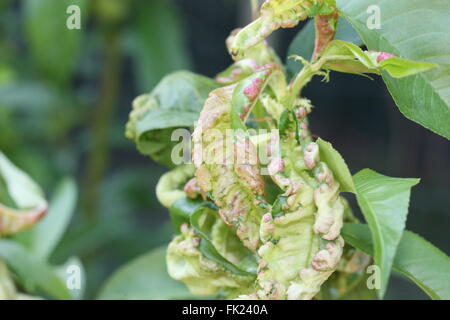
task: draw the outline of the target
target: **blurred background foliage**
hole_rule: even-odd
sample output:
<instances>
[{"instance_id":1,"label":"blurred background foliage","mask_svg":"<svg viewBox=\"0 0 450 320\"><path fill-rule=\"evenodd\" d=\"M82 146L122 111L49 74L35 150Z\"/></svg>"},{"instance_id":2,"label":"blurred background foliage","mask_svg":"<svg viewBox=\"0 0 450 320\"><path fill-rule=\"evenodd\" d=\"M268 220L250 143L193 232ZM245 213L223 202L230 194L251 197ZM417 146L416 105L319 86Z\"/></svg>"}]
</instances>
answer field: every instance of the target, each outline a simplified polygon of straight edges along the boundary
<instances>
[{"instance_id":1,"label":"blurred background foliage","mask_svg":"<svg viewBox=\"0 0 450 320\"><path fill-rule=\"evenodd\" d=\"M53 263L60 264L75 254L82 260L87 276L86 298L95 297L107 277L120 266L140 255L169 241L172 235L168 214L157 202L154 191L158 178L167 169L138 154L133 143L124 138L124 128L133 98L139 94L149 92L165 74L182 68L212 77L231 63L223 41L235 27L245 25L250 19L250 9L247 1L229 0L0 0L0 149L19 167L25 171L49 193L66 176L76 177L80 195L76 211L67 232L51 257ZM450 147L445 139L404 118L397 109L380 79L369 80L350 75L333 73L330 83L312 82L304 93L317 106L311 118L312 129L316 134L333 143L347 161L353 173L367 167L392 176L422 178L420 185L413 189L407 228L419 233L449 254L450 200ZM425 298L418 289L405 281L394 278L387 298ZM303 25L278 32L269 39L281 57L285 57L290 42ZM67 7L72 4L80 5L82 26L81 30L66 29Z\"/></svg>"}]
</instances>

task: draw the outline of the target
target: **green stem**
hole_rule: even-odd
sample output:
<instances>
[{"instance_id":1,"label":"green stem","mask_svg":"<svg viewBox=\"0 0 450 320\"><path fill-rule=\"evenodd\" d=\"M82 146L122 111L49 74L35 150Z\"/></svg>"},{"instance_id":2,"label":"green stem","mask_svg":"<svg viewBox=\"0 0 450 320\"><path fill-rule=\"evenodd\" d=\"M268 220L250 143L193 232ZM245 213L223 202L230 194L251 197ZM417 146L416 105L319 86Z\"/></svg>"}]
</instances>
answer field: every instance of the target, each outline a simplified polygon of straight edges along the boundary
<instances>
[{"instance_id":1,"label":"green stem","mask_svg":"<svg viewBox=\"0 0 450 320\"><path fill-rule=\"evenodd\" d=\"M88 216L93 217L96 213L100 191L100 185L107 167L110 149L108 136L110 129L118 96L120 80L119 79L121 64L120 36L116 28L109 28L105 30L104 43L104 48L105 60L103 68L102 81L100 95L97 107L94 111L91 127L91 139L90 150L85 177L84 196L84 211Z\"/></svg>"},{"instance_id":2,"label":"green stem","mask_svg":"<svg viewBox=\"0 0 450 320\"><path fill-rule=\"evenodd\" d=\"M259 12L259 0L250 0L251 4L252 18L254 20L256 20L258 18Z\"/></svg>"},{"instance_id":3,"label":"green stem","mask_svg":"<svg viewBox=\"0 0 450 320\"><path fill-rule=\"evenodd\" d=\"M324 74L321 71L322 67L329 61L343 60L347 60L353 56L345 55L331 55L329 56L325 56L317 60L312 62L302 61L304 65L303 69L302 69L292 81L289 86L289 91L287 100L286 104L290 106L301 93L301 91L311 80L315 75L320 74Z\"/></svg>"}]
</instances>

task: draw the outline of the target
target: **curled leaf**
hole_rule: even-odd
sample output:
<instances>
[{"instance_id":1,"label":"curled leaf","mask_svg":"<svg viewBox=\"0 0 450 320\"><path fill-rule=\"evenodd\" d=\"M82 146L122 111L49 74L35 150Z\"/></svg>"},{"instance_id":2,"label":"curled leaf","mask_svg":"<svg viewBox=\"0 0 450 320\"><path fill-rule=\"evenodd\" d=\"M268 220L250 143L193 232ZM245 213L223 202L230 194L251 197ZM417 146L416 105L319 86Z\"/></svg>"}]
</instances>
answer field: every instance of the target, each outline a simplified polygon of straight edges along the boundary
<instances>
[{"instance_id":1,"label":"curled leaf","mask_svg":"<svg viewBox=\"0 0 450 320\"><path fill-rule=\"evenodd\" d=\"M260 172L260 168L255 146L249 139L234 135L231 123L231 98L236 85L232 85L212 91L205 104L192 137L194 145L193 150L193 159L196 170L195 175L199 186L205 194L210 194L210 197L219 208L219 212L224 222L234 227L238 236L248 248L254 250L259 245L259 223L264 210L260 205L264 191L264 184Z\"/></svg>"},{"instance_id":2,"label":"curled leaf","mask_svg":"<svg viewBox=\"0 0 450 320\"><path fill-rule=\"evenodd\" d=\"M133 109L130 114L126 129L126 136L135 142L139 151L145 155L151 156L154 160L170 167L173 167L171 156L172 147L178 142L171 141L171 136L173 129L180 128L189 128L193 126L210 91L218 87L218 83L209 78L185 71L180 71L168 75L162 79L160 83L153 89L151 93L142 95L136 98L133 102Z\"/></svg>"},{"instance_id":3,"label":"curled leaf","mask_svg":"<svg viewBox=\"0 0 450 320\"><path fill-rule=\"evenodd\" d=\"M39 186L28 176L11 162L4 154L0 152L0 235L16 233L25 229L29 228L45 215L47 211L47 203Z\"/></svg>"},{"instance_id":4,"label":"curled leaf","mask_svg":"<svg viewBox=\"0 0 450 320\"><path fill-rule=\"evenodd\" d=\"M260 17L239 31L236 35L231 46L229 47L230 53L233 57L237 58L241 57L245 54L246 50L259 43L272 33L274 31L280 28L288 28L296 26L300 21L306 19L314 5L323 2L318 0L268 0L261 6L260 13Z\"/></svg>"}]
</instances>

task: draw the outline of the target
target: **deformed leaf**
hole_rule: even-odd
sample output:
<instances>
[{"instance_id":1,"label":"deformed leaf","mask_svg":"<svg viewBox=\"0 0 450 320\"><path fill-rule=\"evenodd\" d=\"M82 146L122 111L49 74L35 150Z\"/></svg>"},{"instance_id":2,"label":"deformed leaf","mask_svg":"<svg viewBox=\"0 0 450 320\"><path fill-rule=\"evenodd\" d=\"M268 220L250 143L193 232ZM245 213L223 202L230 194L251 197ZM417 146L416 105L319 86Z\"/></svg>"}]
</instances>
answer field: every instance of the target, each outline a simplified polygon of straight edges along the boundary
<instances>
[{"instance_id":1,"label":"deformed leaf","mask_svg":"<svg viewBox=\"0 0 450 320\"><path fill-rule=\"evenodd\" d=\"M237 57L244 55L246 50L262 41L274 31L280 28L284 28L293 27L303 20L307 18L315 4L318 3L322 4L322 1L318 0L268 0L261 6L260 13L261 13L260 17L239 31L229 49L232 56Z\"/></svg>"},{"instance_id":2,"label":"deformed leaf","mask_svg":"<svg viewBox=\"0 0 450 320\"><path fill-rule=\"evenodd\" d=\"M23 233L17 234L16 239L20 241L32 252L44 260L47 260L64 233L70 221L76 205L77 195L77 188L75 183L72 179L66 178L59 184L53 197L50 202L48 214L31 229Z\"/></svg>"},{"instance_id":3,"label":"deformed leaf","mask_svg":"<svg viewBox=\"0 0 450 320\"><path fill-rule=\"evenodd\" d=\"M303 57L306 60L311 60L314 51L315 33L314 21L310 19L306 24L297 34L291 43L289 47L287 56L289 57L295 55ZM363 42L357 33L350 24L343 17L339 17L334 39L341 40L353 43L359 46L363 45ZM287 69L292 75L299 71L301 67L294 59L289 59L287 62Z\"/></svg>"},{"instance_id":4,"label":"deformed leaf","mask_svg":"<svg viewBox=\"0 0 450 320\"><path fill-rule=\"evenodd\" d=\"M239 82L236 86L233 92L231 104L231 124L233 129L241 129L246 130L245 123L255 105L258 101L260 95L271 79L271 77L276 77L276 80L284 82L284 77L280 72L280 67L274 63L270 63L258 69L258 70L251 75Z\"/></svg>"},{"instance_id":5,"label":"deformed leaf","mask_svg":"<svg viewBox=\"0 0 450 320\"><path fill-rule=\"evenodd\" d=\"M48 78L60 84L66 84L72 74L77 61L77 56L79 51L82 47L80 43L84 31L76 29L69 29L67 25L69 13L74 14L72 11L66 11L72 5L76 5L79 9L81 29L87 19L88 1L84 0L60 0L56 1L50 0L43 0L39 1L23 1L23 18L25 30L32 58L39 71Z\"/></svg>"},{"instance_id":6,"label":"deformed leaf","mask_svg":"<svg viewBox=\"0 0 450 320\"><path fill-rule=\"evenodd\" d=\"M30 227L43 217L47 210L47 203L40 188L32 179L19 169L0 151L0 234L10 234L19 232Z\"/></svg>"},{"instance_id":7,"label":"deformed leaf","mask_svg":"<svg viewBox=\"0 0 450 320\"><path fill-rule=\"evenodd\" d=\"M4 259L12 270L17 276L19 282L27 291L32 293L43 292L57 299L71 299L71 295L66 285L63 280L52 267L34 255L19 244L11 240L0 240L0 258Z\"/></svg>"}]
</instances>

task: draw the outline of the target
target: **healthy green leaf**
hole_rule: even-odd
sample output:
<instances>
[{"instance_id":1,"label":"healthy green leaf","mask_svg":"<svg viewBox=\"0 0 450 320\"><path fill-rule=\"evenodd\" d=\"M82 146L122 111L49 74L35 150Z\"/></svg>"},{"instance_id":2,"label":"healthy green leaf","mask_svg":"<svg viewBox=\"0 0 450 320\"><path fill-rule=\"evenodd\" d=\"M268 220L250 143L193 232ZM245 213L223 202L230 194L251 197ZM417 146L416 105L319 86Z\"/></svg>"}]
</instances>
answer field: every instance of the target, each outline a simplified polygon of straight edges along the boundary
<instances>
[{"instance_id":1,"label":"healthy green leaf","mask_svg":"<svg viewBox=\"0 0 450 320\"><path fill-rule=\"evenodd\" d=\"M143 299L149 300L186 299L194 298L189 292L183 283L176 281L169 277L166 267L166 247L164 246L155 249L139 257L117 270L106 282L99 295L98 299L110 299L133 300Z\"/></svg>"},{"instance_id":2,"label":"healthy green leaf","mask_svg":"<svg viewBox=\"0 0 450 320\"><path fill-rule=\"evenodd\" d=\"M427 72L402 79L394 79L385 72L382 74L389 90L401 112L408 118L445 137L450 140L450 26L448 19L450 12L450 2L438 0L398 0L394 1L372 0L337 0L337 6L341 13L353 26L358 32L369 49L393 53L399 56L415 60L435 63L440 66ZM367 8L372 5L376 5L381 11L381 29L371 29L367 28L367 21L372 15L366 12Z\"/></svg>"},{"instance_id":3,"label":"healthy green leaf","mask_svg":"<svg viewBox=\"0 0 450 320\"><path fill-rule=\"evenodd\" d=\"M53 268L34 255L19 244L10 240L0 240L0 257L6 261L8 265L13 271L17 275L19 283L25 288L27 292L35 293L42 291L54 298L59 299L70 299L71 295L63 280L56 272Z\"/></svg>"},{"instance_id":4,"label":"healthy green leaf","mask_svg":"<svg viewBox=\"0 0 450 320\"><path fill-rule=\"evenodd\" d=\"M69 79L77 62L77 55L82 46L80 44L81 38L83 34L83 25L80 30L75 29L71 30L65 25L70 14L66 12L69 6L74 5L79 6L82 26L87 19L87 0L60 0L56 1L50 0L42 0L40 1L26 1L23 3L25 28L26 34L29 41L31 54L39 69L45 76L58 83L66 83Z\"/></svg>"},{"instance_id":5,"label":"healthy green leaf","mask_svg":"<svg viewBox=\"0 0 450 320\"><path fill-rule=\"evenodd\" d=\"M364 169L353 176L356 190L357 201L367 221L371 231L374 243L374 256L376 265L380 267L381 271L381 288L378 293L382 297L387 287L389 277L396 250L402 236L408 211L410 192L411 188L419 182L419 179L407 178L409 179L387 177L369 169Z\"/></svg>"},{"instance_id":6,"label":"healthy green leaf","mask_svg":"<svg viewBox=\"0 0 450 320\"><path fill-rule=\"evenodd\" d=\"M23 233L17 235L19 239L23 239L25 246L38 257L44 260L47 260L63 235L68 225L76 205L77 193L76 183L71 179L67 178L61 182L57 188L54 196L50 203L47 215L33 228Z\"/></svg>"},{"instance_id":7,"label":"healthy green leaf","mask_svg":"<svg viewBox=\"0 0 450 320\"><path fill-rule=\"evenodd\" d=\"M320 138L315 142L319 145L320 159L327 164L333 173L334 177L337 179L340 184L340 188L342 192L349 192L356 193L355 187L353 181L351 174L344 160L337 150L336 151L330 143L325 141Z\"/></svg>"},{"instance_id":8,"label":"healthy green leaf","mask_svg":"<svg viewBox=\"0 0 450 320\"><path fill-rule=\"evenodd\" d=\"M172 150L172 146L179 142L171 142L171 133L174 128L185 127L192 127L197 119L209 92L218 87L220 85L209 78L186 71L180 71L165 76L150 94L146 94L136 98L133 104L133 110L130 114L130 118L126 128L126 136L135 142L140 152L151 157L155 160L169 166L173 166L170 155Z\"/></svg>"},{"instance_id":9,"label":"healthy green leaf","mask_svg":"<svg viewBox=\"0 0 450 320\"><path fill-rule=\"evenodd\" d=\"M409 231L405 231L399 244L393 263L393 269L402 274L418 285L422 289L433 299L437 299L450 300L450 279L449 275L450 265L450 258L437 248L417 234ZM342 235L347 243L373 256L373 242L371 238L368 226L363 224L350 223L346 223L342 230Z\"/></svg>"}]
</instances>

